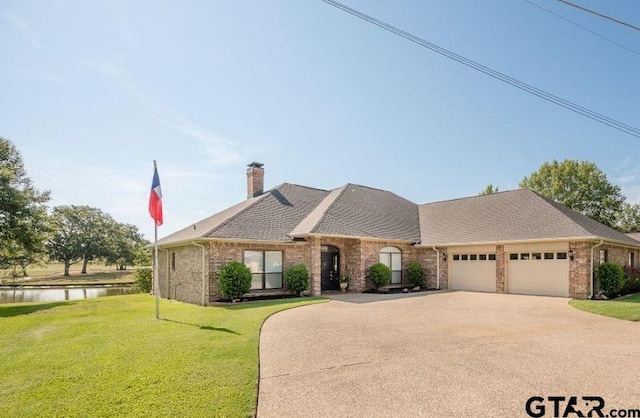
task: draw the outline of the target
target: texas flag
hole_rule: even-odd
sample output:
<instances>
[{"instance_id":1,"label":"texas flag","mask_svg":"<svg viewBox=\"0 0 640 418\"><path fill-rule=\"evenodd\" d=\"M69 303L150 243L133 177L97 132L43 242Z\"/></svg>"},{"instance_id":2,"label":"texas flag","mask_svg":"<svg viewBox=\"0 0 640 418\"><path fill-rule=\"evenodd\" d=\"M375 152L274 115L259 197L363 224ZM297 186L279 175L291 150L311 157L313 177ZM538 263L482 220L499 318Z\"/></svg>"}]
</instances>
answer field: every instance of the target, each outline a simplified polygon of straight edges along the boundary
<instances>
[{"instance_id":1,"label":"texas flag","mask_svg":"<svg viewBox=\"0 0 640 418\"><path fill-rule=\"evenodd\" d=\"M157 227L163 224L162 197L162 195L159 177L156 164L154 160L154 172L149 200L149 213L154 220Z\"/></svg>"}]
</instances>

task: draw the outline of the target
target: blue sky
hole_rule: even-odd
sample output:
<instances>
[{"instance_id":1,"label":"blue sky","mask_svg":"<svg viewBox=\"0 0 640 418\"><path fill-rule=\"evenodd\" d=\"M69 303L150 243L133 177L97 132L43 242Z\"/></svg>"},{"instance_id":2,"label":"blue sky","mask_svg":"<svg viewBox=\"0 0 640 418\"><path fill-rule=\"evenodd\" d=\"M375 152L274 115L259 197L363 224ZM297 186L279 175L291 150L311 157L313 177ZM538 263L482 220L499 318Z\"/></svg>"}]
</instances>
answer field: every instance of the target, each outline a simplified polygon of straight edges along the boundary
<instances>
[{"instance_id":1,"label":"blue sky","mask_svg":"<svg viewBox=\"0 0 640 418\"><path fill-rule=\"evenodd\" d=\"M389 190L418 203L475 195L491 182L502 190L517 188L519 181L546 161L567 158L594 161L633 203L640 203L640 140L570 112L479 73L357 19L320 1L47 1L3 0L0 4L0 135L16 144L37 187L52 190L52 205L85 204L101 208L122 222L135 223L148 238L153 237L153 224L146 211L154 158L158 163L164 197L165 224L158 231L162 237L246 198L246 164L255 160L265 163L265 187L287 182L329 189L350 182ZM531 1L639 52L631 53L521 0L468 1L376 1L344 0L346 4L464 56L632 126L640 127L640 33L551 0ZM633 0L575 2L640 26L640 6Z\"/></svg>"}]
</instances>

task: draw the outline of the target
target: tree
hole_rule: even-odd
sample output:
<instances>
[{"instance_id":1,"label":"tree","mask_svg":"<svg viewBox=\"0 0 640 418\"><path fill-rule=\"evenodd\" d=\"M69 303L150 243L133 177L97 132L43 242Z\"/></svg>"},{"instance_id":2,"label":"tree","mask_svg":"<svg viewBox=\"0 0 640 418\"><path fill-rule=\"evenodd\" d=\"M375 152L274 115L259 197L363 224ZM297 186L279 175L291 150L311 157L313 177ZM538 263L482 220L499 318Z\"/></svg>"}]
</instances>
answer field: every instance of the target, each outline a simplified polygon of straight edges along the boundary
<instances>
[{"instance_id":1,"label":"tree","mask_svg":"<svg viewBox=\"0 0 640 418\"><path fill-rule=\"evenodd\" d=\"M491 184L489 184L486 188L479 193L479 195L487 195L497 193L499 192L499 188L494 186Z\"/></svg>"},{"instance_id":2,"label":"tree","mask_svg":"<svg viewBox=\"0 0 640 418\"><path fill-rule=\"evenodd\" d=\"M621 210L625 199L619 187L612 184L607 180L606 175L591 162L572 160L565 160L561 162L555 160L550 163L546 162L539 169L528 177L524 177L520 183L520 187L530 189L538 193L609 226L615 226L617 217Z\"/></svg>"},{"instance_id":3,"label":"tree","mask_svg":"<svg viewBox=\"0 0 640 418\"><path fill-rule=\"evenodd\" d=\"M51 219L52 233L47 243L50 258L64 263L64 275L69 277L69 269L70 265L83 261L83 273L86 273L86 268L88 261L107 255L109 246L109 230L115 221L108 215L104 214L101 210L87 206L80 206L71 205L54 207Z\"/></svg>"},{"instance_id":4,"label":"tree","mask_svg":"<svg viewBox=\"0 0 640 418\"><path fill-rule=\"evenodd\" d=\"M48 191L42 192L36 189L27 175L21 155L11 141L0 137L0 267L21 266L23 275L26 275L26 267L41 258L45 251L44 245L48 228L46 203L50 200Z\"/></svg>"},{"instance_id":5,"label":"tree","mask_svg":"<svg viewBox=\"0 0 640 418\"><path fill-rule=\"evenodd\" d=\"M620 231L625 233L630 232L640 232L640 205L636 204L623 203L622 208L618 215L615 227Z\"/></svg>"},{"instance_id":6,"label":"tree","mask_svg":"<svg viewBox=\"0 0 640 418\"><path fill-rule=\"evenodd\" d=\"M116 265L119 270L126 270L126 266L134 266L139 263L142 265L150 265L150 255L148 251L144 249L144 246L149 244L149 241L145 240L135 225L113 222L108 233L109 244L105 260L105 265Z\"/></svg>"}]
</instances>

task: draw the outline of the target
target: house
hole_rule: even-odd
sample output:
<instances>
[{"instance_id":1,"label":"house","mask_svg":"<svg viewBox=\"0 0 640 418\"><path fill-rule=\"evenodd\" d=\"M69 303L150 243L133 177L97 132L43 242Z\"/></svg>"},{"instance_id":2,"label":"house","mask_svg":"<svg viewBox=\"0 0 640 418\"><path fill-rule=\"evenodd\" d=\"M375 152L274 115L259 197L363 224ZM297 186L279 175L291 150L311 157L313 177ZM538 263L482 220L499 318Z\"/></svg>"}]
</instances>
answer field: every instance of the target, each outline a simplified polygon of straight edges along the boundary
<instances>
[{"instance_id":1,"label":"house","mask_svg":"<svg viewBox=\"0 0 640 418\"><path fill-rule=\"evenodd\" d=\"M244 262L252 271L252 295L283 294L285 271L294 264L304 263L310 271L310 293L315 296L339 287L338 277L350 276L350 291L363 291L370 287L367 281L368 269L377 262L385 263L392 271L391 285L404 286L407 263L419 262L426 271L425 283L428 288L588 298L594 294L593 271L604 261L633 266L637 264L640 242L527 189L425 204L415 204L391 192L349 183L332 191L285 183L263 192L264 166L254 161L247 168L247 199L237 204L159 240L159 272L161 297L205 305L220 298L216 276L225 264L232 261Z\"/></svg>"}]
</instances>

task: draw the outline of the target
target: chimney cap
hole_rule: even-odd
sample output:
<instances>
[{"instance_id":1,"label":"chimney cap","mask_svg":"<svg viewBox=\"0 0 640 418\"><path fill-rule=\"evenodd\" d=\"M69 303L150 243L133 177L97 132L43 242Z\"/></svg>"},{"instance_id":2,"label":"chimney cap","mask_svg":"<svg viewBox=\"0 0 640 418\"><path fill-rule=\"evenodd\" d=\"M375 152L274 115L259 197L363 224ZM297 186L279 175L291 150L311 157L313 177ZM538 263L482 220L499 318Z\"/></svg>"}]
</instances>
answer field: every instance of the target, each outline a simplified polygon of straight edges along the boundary
<instances>
[{"instance_id":1,"label":"chimney cap","mask_svg":"<svg viewBox=\"0 0 640 418\"><path fill-rule=\"evenodd\" d=\"M256 161L249 163L247 166L251 168L261 168L265 165L263 163L257 162Z\"/></svg>"}]
</instances>

